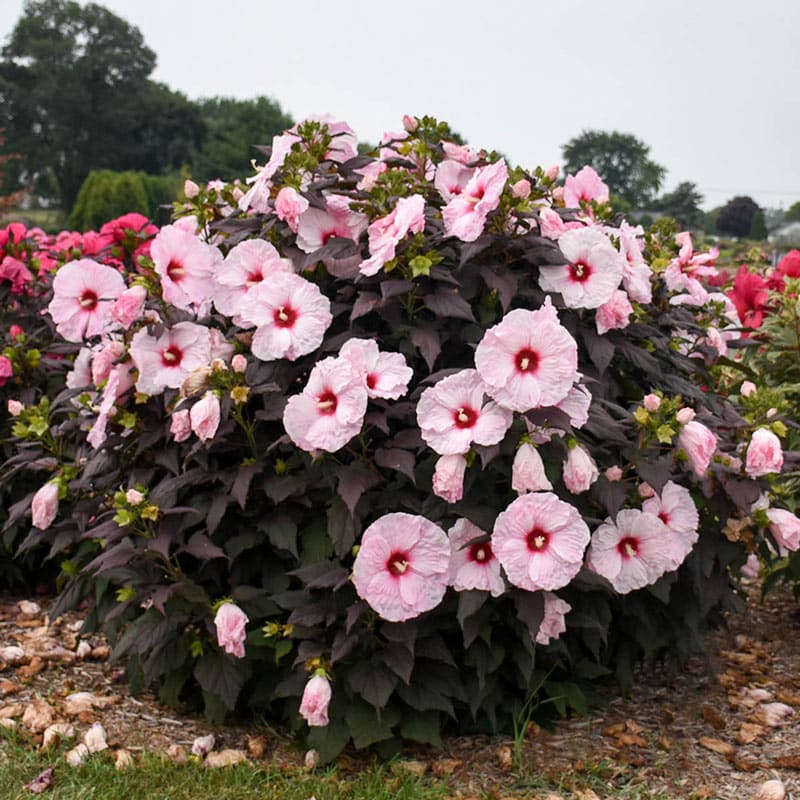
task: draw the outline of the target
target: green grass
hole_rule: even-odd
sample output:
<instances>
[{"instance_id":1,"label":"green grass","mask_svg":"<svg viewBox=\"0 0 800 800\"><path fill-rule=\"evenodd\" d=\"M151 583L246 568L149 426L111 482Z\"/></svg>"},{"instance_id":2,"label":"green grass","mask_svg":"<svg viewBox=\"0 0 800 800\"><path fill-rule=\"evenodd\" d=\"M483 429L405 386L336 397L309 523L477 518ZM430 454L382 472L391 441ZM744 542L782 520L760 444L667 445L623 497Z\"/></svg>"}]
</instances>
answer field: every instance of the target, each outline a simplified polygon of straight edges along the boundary
<instances>
[{"instance_id":1,"label":"green grass","mask_svg":"<svg viewBox=\"0 0 800 800\"><path fill-rule=\"evenodd\" d=\"M61 209L28 209L16 208L0 214L0 228L12 222L24 221L28 227L40 227L48 233L56 233L67 228L67 212Z\"/></svg>"}]
</instances>

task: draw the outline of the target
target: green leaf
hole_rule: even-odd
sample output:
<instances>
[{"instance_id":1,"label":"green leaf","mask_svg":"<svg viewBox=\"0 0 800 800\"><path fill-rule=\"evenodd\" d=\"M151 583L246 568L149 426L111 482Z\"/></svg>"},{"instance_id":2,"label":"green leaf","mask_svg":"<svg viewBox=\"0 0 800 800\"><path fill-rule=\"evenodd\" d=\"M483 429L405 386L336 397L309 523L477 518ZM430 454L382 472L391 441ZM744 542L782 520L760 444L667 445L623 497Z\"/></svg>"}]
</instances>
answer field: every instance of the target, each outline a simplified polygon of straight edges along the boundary
<instances>
[{"instance_id":1,"label":"green leaf","mask_svg":"<svg viewBox=\"0 0 800 800\"><path fill-rule=\"evenodd\" d=\"M676 433L674 429L668 425L660 425L656 432L656 435L659 442L663 444L671 444Z\"/></svg>"},{"instance_id":2,"label":"green leaf","mask_svg":"<svg viewBox=\"0 0 800 800\"><path fill-rule=\"evenodd\" d=\"M429 744L435 747L441 747L442 743L440 735L441 721L440 715L437 711L422 712L404 713L400 731L401 735L406 739Z\"/></svg>"},{"instance_id":3,"label":"green leaf","mask_svg":"<svg viewBox=\"0 0 800 800\"><path fill-rule=\"evenodd\" d=\"M245 679L244 671L237 660L233 657L218 650L213 650L200 657L194 669L194 674L204 692L217 695L229 710L233 710Z\"/></svg>"},{"instance_id":4,"label":"green leaf","mask_svg":"<svg viewBox=\"0 0 800 800\"><path fill-rule=\"evenodd\" d=\"M379 662L369 662L365 660L355 665L349 672L348 681L351 688L365 701L377 709L384 708L398 683L398 677L385 666Z\"/></svg>"},{"instance_id":5,"label":"green leaf","mask_svg":"<svg viewBox=\"0 0 800 800\"><path fill-rule=\"evenodd\" d=\"M332 718L328 726L311 728L307 738L308 745L312 748L317 750L321 763L325 764L330 762L338 756L350 741L350 733L344 721Z\"/></svg>"},{"instance_id":6,"label":"green leaf","mask_svg":"<svg viewBox=\"0 0 800 800\"><path fill-rule=\"evenodd\" d=\"M393 728L400 720L400 712L394 709L386 709L379 713L369 705L355 698L345 713L345 720L356 748L361 749L380 741L391 738Z\"/></svg>"}]
</instances>

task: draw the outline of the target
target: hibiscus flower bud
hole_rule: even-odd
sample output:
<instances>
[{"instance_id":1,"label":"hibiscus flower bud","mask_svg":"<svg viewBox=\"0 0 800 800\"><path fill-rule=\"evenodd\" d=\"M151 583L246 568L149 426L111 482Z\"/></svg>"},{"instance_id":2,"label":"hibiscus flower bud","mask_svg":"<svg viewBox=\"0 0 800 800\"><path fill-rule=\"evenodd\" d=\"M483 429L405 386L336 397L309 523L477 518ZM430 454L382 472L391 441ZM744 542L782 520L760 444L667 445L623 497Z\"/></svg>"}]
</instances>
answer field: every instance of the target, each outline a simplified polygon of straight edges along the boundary
<instances>
[{"instance_id":1,"label":"hibiscus flower bud","mask_svg":"<svg viewBox=\"0 0 800 800\"><path fill-rule=\"evenodd\" d=\"M616 482L621 480L623 476L623 471L621 467L617 466L613 466L606 469L604 473L606 479L610 482Z\"/></svg>"},{"instance_id":2,"label":"hibiscus flower bud","mask_svg":"<svg viewBox=\"0 0 800 800\"><path fill-rule=\"evenodd\" d=\"M757 389L756 385L753 382L745 380L741 385L740 390L740 395L744 397L748 397L752 395Z\"/></svg>"},{"instance_id":3,"label":"hibiscus flower bud","mask_svg":"<svg viewBox=\"0 0 800 800\"><path fill-rule=\"evenodd\" d=\"M219 608L214 619L219 646L224 648L225 652L239 658L243 658L245 654L244 644L246 636L246 625L250 618L235 604L228 602L222 604Z\"/></svg>"},{"instance_id":4,"label":"hibiscus flower bud","mask_svg":"<svg viewBox=\"0 0 800 800\"><path fill-rule=\"evenodd\" d=\"M306 684L300 706L299 712L310 727L323 727L328 725L328 707L331 699L332 693L329 681L323 674L317 673Z\"/></svg>"},{"instance_id":5,"label":"hibiscus flower bud","mask_svg":"<svg viewBox=\"0 0 800 800\"><path fill-rule=\"evenodd\" d=\"M676 418L680 424L684 425L690 422L695 418L696 414L694 410L687 407L685 407L680 409L677 413Z\"/></svg>"},{"instance_id":6,"label":"hibiscus flower bud","mask_svg":"<svg viewBox=\"0 0 800 800\"><path fill-rule=\"evenodd\" d=\"M14 417L19 416L24 409L25 408L24 404L17 400L13 399L9 399L7 402L7 409L9 414Z\"/></svg>"},{"instance_id":7,"label":"hibiscus flower bud","mask_svg":"<svg viewBox=\"0 0 800 800\"><path fill-rule=\"evenodd\" d=\"M16 324L12 324L9 329L9 335L12 341L18 337L24 335L24 331L20 325Z\"/></svg>"},{"instance_id":8,"label":"hibiscus flower bud","mask_svg":"<svg viewBox=\"0 0 800 800\"><path fill-rule=\"evenodd\" d=\"M198 196L199 192L199 186L193 180L187 179L184 183L183 191L187 199L192 199Z\"/></svg>"},{"instance_id":9,"label":"hibiscus flower bud","mask_svg":"<svg viewBox=\"0 0 800 800\"><path fill-rule=\"evenodd\" d=\"M145 287L140 285L135 285L130 288L122 292L111 306L110 311L111 318L126 330L142 315L147 297L147 291Z\"/></svg>"},{"instance_id":10,"label":"hibiscus flower bud","mask_svg":"<svg viewBox=\"0 0 800 800\"><path fill-rule=\"evenodd\" d=\"M551 491L553 487L546 475L542 459L536 447L528 443L524 443L517 450L512 466L512 489L520 495L526 492Z\"/></svg>"},{"instance_id":11,"label":"hibiscus flower bud","mask_svg":"<svg viewBox=\"0 0 800 800\"><path fill-rule=\"evenodd\" d=\"M247 368L247 361L245 356L241 354L237 354L233 356L231 363L231 367L234 372L241 374L245 372Z\"/></svg>"},{"instance_id":12,"label":"hibiscus flower bud","mask_svg":"<svg viewBox=\"0 0 800 800\"><path fill-rule=\"evenodd\" d=\"M787 510L770 508L765 512L769 522L770 531L775 539L783 556L788 551L795 551L800 549L800 519Z\"/></svg>"},{"instance_id":13,"label":"hibiscus flower bud","mask_svg":"<svg viewBox=\"0 0 800 800\"><path fill-rule=\"evenodd\" d=\"M213 438L219 426L220 420L220 401L216 393L207 391L203 398L194 404L189 412L191 429L202 442Z\"/></svg>"},{"instance_id":14,"label":"hibiscus flower bud","mask_svg":"<svg viewBox=\"0 0 800 800\"><path fill-rule=\"evenodd\" d=\"M579 445L570 448L567 459L563 468L563 479L566 486L571 493L576 494L587 491L599 476L599 471L594 460L585 448Z\"/></svg>"},{"instance_id":15,"label":"hibiscus flower bud","mask_svg":"<svg viewBox=\"0 0 800 800\"><path fill-rule=\"evenodd\" d=\"M531 190L531 185L529 181L525 179L520 179L511 186L512 195L517 198L524 199L529 198Z\"/></svg>"},{"instance_id":16,"label":"hibiscus flower bud","mask_svg":"<svg viewBox=\"0 0 800 800\"><path fill-rule=\"evenodd\" d=\"M467 463L464 455L446 455L440 457L437 461L433 478L433 493L449 503L455 503L461 500L463 496L463 481Z\"/></svg>"},{"instance_id":17,"label":"hibiscus flower bud","mask_svg":"<svg viewBox=\"0 0 800 800\"><path fill-rule=\"evenodd\" d=\"M653 488L650 484L646 482L642 482L638 488L638 493L641 499L648 499L655 496L655 492Z\"/></svg>"},{"instance_id":18,"label":"hibiscus flower bud","mask_svg":"<svg viewBox=\"0 0 800 800\"><path fill-rule=\"evenodd\" d=\"M59 502L59 487L57 483L53 482L48 482L41 487L34 495L31 508L32 512L32 521L33 525L41 530L45 530L51 525L57 514Z\"/></svg>"},{"instance_id":19,"label":"hibiscus flower bud","mask_svg":"<svg viewBox=\"0 0 800 800\"><path fill-rule=\"evenodd\" d=\"M144 500L144 494L135 489L129 489L126 493L126 501L131 505L135 506L141 504Z\"/></svg>"},{"instance_id":20,"label":"hibiscus flower bud","mask_svg":"<svg viewBox=\"0 0 800 800\"><path fill-rule=\"evenodd\" d=\"M658 410L661 404L661 399L656 395L651 393L646 395L643 399L643 404L646 410L650 412L654 412Z\"/></svg>"},{"instance_id":21,"label":"hibiscus flower bud","mask_svg":"<svg viewBox=\"0 0 800 800\"><path fill-rule=\"evenodd\" d=\"M188 398L205 391L208 385L208 380L212 372L212 368L208 366L201 366L189 373L183 382L180 389L180 396L183 398Z\"/></svg>"},{"instance_id":22,"label":"hibiscus flower bud","mask_svg":"<svg viewBox=\"0 0 800 800\"><path fill-rule=\"evenodd\" d=\"M545 172L545 177L552 181L557 180L560 170L560 165L550 165Z\"/></svg>"},{"instance_id":23,"label":"hibiscus flower bud","mask_svg":"<svg viewBox=\"0 0 800 800\"><path fill-rule=\"evenodd\" d=\"M416 117L406 114L402 117L403 127L408 133L413 133L417 130L419 123Z\"/></svg>"},{"instance_id":24,"label":"hibiscus flower bud","mask_svg":"<svg viewBox=\"0 0 800 800\"><path fill-rule=\"evenodd\" d=\"M758 477L773 473L778 473L782 469L784 458L780 440L773 432L765 428L760 428L753 433L746 452L745 472L752 477Z\"/></svg>"},{"instance_id":25,"label":"hibiscus flower bud","mask_svg":"<svg viewBox=\"0 0 800 800\"><path fill-rule=\"evenodd\" d=\"M702 476L708 468L717 444L717 438L704 424L692 420L685 424L678 437L679 446L686 454L697 476Z\"/></svg>"},{"instance_id":26,"label":"hibiscus flower bud","mask_svg":"<svg viewBox=\"0 0 800 800\"><path fill-rule=\"evenodd\" d=\"M180 442L188 439L192 431L189 411L184 409L173 412L170 430L176 442Z\"/></svg>"}]
</instances>

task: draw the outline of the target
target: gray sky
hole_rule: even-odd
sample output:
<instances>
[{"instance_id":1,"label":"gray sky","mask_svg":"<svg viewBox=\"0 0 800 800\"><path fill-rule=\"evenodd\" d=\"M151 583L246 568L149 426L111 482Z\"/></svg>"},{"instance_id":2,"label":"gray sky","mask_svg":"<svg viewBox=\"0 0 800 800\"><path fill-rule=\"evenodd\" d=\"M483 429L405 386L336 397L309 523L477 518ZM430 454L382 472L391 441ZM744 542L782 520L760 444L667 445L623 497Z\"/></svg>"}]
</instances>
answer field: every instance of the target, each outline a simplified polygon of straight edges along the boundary
<instances>
[{"instance_id":1,"label":"gray sky","mask_svg":"<svg viewBox=\"0 0 800 800\"><path fill-rule=\"evenodd\" d=\"M560 146L586 128L631 132L650 146L652 158L667 168L666 190L687 179L699 186L708 209L738 194L750 194L762 207L787 207L800 199L800 2L792 0L672 0L654 3L641 0L539 0L408 0L383 4L344 0L190 0L105 0L102 4L138 27L159 58L154 78L192 97L224 95L246 98L265 93L296 118L326 111L349 122L361 138L375 143L384 130L399 130L403 113L430 114L446 120L475 146L501 150L512 160L528 167L560 162ZM23 0L0 0L0 37L4 42L22 12Z\"/></svg>"}]
</instances>

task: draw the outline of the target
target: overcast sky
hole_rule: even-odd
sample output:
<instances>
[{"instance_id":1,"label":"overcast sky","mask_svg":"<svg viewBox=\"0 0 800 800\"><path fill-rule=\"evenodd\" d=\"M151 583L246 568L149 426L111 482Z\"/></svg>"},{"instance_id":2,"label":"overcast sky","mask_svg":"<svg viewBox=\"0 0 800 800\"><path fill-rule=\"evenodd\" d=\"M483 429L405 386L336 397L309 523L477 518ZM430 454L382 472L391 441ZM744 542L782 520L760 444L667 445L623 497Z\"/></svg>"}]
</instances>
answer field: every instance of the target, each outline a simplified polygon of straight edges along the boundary
<instances>
[{"instance_id":1,"label":"overcast sky","mask_svg":"<svg viewBox=\"0 0 800 800\"><path fill-rule=\"evenodd\" d=\"M295 118L326 111L349 122L361 138L375 143L384 130L399 130L403 113L430 114L446 120L474 146L501 150L512 160L528 167L560 162L561 145L587 128L633 133L651 147L651 157L668 169L665 190L685 180L696 182L709 209L739 194L749 194L763 207L787 207L800 199L800 3L796 0L672 0L668 2L573 0L408 0L382 4L352 0L190 0L106 0L102 4L139 28L159 59L154 78L192 97L223 95L245 98L263 94L273 98ZM0 0L0 37L4 42L22 12L23 0Z\"/></svg>"}]
</instances>

